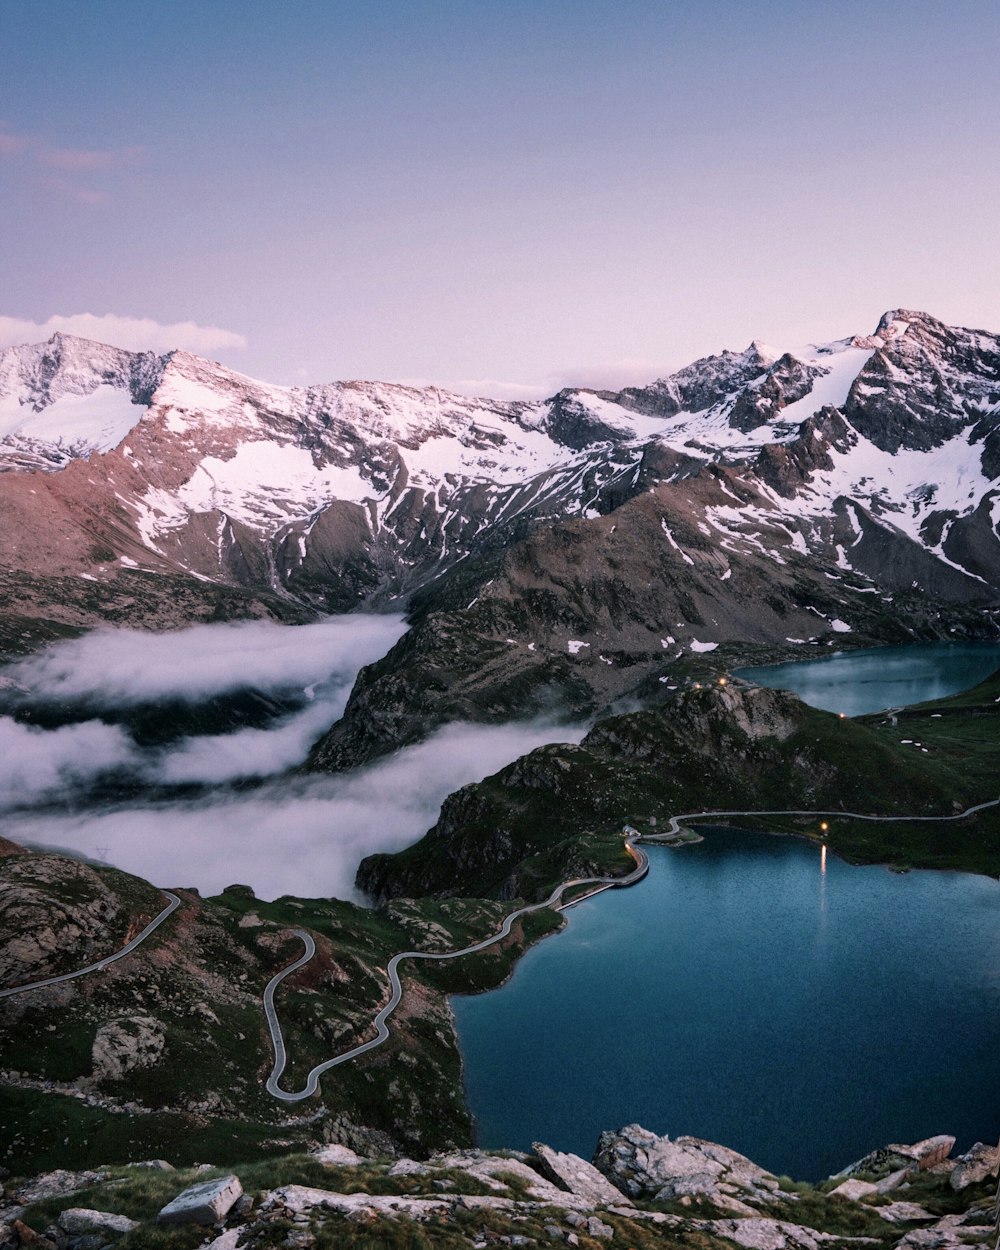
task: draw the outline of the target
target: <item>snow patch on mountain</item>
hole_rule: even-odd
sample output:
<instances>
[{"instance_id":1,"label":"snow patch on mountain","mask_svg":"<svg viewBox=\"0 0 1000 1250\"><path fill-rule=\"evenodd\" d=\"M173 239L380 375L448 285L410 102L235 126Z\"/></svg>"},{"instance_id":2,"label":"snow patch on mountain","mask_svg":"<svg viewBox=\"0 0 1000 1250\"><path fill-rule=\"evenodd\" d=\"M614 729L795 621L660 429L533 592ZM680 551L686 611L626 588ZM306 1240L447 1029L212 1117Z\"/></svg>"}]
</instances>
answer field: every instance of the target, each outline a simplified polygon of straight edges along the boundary
<instances>
[{"instance_id":1,"label":"snow patch on mountain","mask_svg":"<svg viewBox=\"0 0 1000 1250\"><path fill-rule=\"evenodd\" d=\"M732 577L723 553L753 552L778 565L816 559L844 572L877 558L872 549L911 540L937 560L982 581L999 510L1000 425L991 413L1000 412L1000 340L983 333L951 329L925 315L897 310L882 317L875 334L775 355L761 345L704 359L648 386L612 394L568 389L542 402L499 401L376 382L338 382L308 388L270 386L183 351L157 358L56 335L47 343L0 352L0 468L58 470L75 458L90 457L93 482L70 477L64 515L74 515L91 486L99 497L93 515L108 517L103 547L135 560L139 542L192 575L292 592L326 610L344 610L372 594L395 600L476 551L498 550L540 525L572 516L598 520L637 493L671 491L661 534L688 578L710 573L716 586ZM97 550L90 531L78 541L80 553ZM118 447L122 460L94 460Z\"/></svg>"},{"instance_id":2,"label":"snow patch on mountain","mask_svg":"<svg viewBox=\"0 0 1000 1250\"><path fill-rule=\"evenodd\" d=\"M780 411L781 421L799 423L827 406L841 408L845 402L851 387L874 353L874 349L856 348L846 342L821 348L815 347L791 354L806 364L824 369L825 373L814 381L808 394L801 399L788 404Z\"/></svg>"},{"instance_id":3,"label":"snow patch on mountain","mask_svg":"<svg viewBox=\"0 0 1000 1250\"><path fill-rule=\"evenodd\" d=\"M377 494L356 466L316 466L310 453L304 448L265 441L241 443L229 460L210 456L202 460L189 480L177 491L176 499L182 507L194 513L218 511L250 525L265 526L279 512L295 515L311 512L335 499L361 503Z\"/></svg>"},{"instance_id":4,"label":"snow patch on mountain","mask_svg":"<svg viewBox=\"0 0 1000 1250\"><path fill-rule=\"evenodd\" d=\"M802 515L815 514L830 497L842 496L866 499L879 514L914 539L922 542L921 527L930 513L953 510L959 517L973 511L981 497L995 483L984 475L979 457L970 453L969 428L939 447L928 450L901 448L894 453L883 451L855 431L856 443L845 453L832 448L833 468L829 471L818 469L800 493ZM795 505L786 502L785 506L793 511Z\"/></svg>"},{"instance_id":5,"label":"snow patch on mountain","mask_svg":"<svg viewBox=\"0 0 1000 1250\"><path fill-rule=\"evenodd\" d=\"M88 394L64 394L37 412L30 404L20 401L16 395L8 395L0 399L0 440L11 448L49 444L54 450L62 451L64 460L88 456L94 452L106 452L117 446L137 423L145 410L133 403L130 395L110 385L102 384Z\"/></svg>"}]
</instances>

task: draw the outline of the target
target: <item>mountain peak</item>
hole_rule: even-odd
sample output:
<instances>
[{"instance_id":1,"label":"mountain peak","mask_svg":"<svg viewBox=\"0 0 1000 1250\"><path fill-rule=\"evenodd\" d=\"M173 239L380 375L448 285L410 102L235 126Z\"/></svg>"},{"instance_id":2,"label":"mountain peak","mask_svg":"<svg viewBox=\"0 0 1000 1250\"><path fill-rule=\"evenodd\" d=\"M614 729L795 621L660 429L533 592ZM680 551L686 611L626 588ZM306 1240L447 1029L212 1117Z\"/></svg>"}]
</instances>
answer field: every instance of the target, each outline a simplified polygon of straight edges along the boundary
<instances>
[{"instance_id":1,"label":"mountain peak","mask_svg":"<svg viewBox=\"0 0 1000 1250\"><path fill-rule=\"evenodd\" d=\"M749 361L759 361L766 369L777 360L778 354L760 339L754 339L742 355Z\"/></svg>"}]
</instances>

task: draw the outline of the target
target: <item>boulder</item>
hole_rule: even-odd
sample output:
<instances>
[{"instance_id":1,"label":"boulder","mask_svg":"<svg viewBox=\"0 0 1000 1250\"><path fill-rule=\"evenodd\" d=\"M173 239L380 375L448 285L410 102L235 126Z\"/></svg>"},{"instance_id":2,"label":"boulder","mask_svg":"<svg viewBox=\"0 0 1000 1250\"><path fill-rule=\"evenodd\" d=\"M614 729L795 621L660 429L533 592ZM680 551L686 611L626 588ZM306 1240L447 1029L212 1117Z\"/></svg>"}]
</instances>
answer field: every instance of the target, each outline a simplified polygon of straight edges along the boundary
<instances>
[{"instance_id":1,"label":"boulder","mask_svg":"<svg viewBox=\"0 0 1000 1250\"><path fill-rule=\"evenodd\" d=\"M249 1217L253 1210L254 1206L254 1200L251 1194L244 1192L233 1205L228 1214L227 1219L230 1221L242 1221Z\"/></svg>"},{"instance_id":2,"label":"boulder","mask_svg":"<svg viewBox=\"0 0 1000 1250\"><path fill-rule=\"evenodd\" d=\"M622 1192L592 1164L573 1154L556 1151L537 1141L533 1146L542 1174L557 1185L595 1205L621 1204Z\"/></svg>"},{"instance_id":3,"label":"boulder","mask_svg":"<svg viewBox=\"0 0 1000 1250\"><path fill-rule=\"evenodd\" d=\"M403 1157L392 1164L387 1173L388 1177L395 1177L417 1175L423 1175L427 1173L428 1169L426 1165L415 1160Z\"/></svg>"},{"instance_id":4,"label":"boulder","mask_svg":"<svg viewBox=\"0 0 1000 1250\"><path fill-rule=\"evenodd\" d=\"M888 1175L877 1182L876 1188L879 1195L890 1193L901 1185L913 1174L913 1167L906 1167L893 1172Z\"/></svg>"},{"instance_id":5,"label":"boulder","mask_svg":"<svg viewBox=\"0 0 1000 1250\"><path fill-rule=\"evenodd\" d=\"M935 1220L935 1216L916 1203L902 1201L898 1201L885 1206L872 1208L875 1213L889 1223L903 1223Z\"/></svg>"},{"instance_id":6,"label":"boulder","mask_svg":"<svg viewBox=\"0 0 1000 1250\"><path fill-rule=\"evenodd\" d=\"M202 1182L189 1187L179 1194L158 1213L157 1221L164 1224L179 1223L216 1224L221 1222L243 1192L241 1183L234 1174Z\"/></svg>"},{"instance_id":7,"label":"boulder","mask_svg":"<svg viewBox=\"0 0 1000 1250\"><path fill-rule=\"evenodd\" d=\"M859 1180L850 1177L830 1192L829 1197L837 1196L852 1201L859 1201L874 1196L879 1192L876 1184Z\"/></svg>"},{"instance_id":8,"label":"boulder","mask_svg":"<svg viewBox=\"0 0 1000 1250\"><path fill-rule=\"evenodd\" d=\"M456 1202L455 1196L422 1197L370 1195L366 1193L347 1194L299 1185L287 1185L265 1194L260 1205L263 1212L279 1208L296 1215L308 1213L316 1208L323 1208L350 1217L359 1211L367 1222L369 1212L389 1218L404 1216L417 1219L438 1215L453 1208ZM460 1200L468 1210L489 1202L500 1203L500 1199L476 1199L465 1197ZM503 1206L510 1208L514 1205L508 1200Z\"/></svg>"},{"instance_id":9,"label":"boulder","mask_svg":"<svg viewBox=\"0 0 1000 1250\"><path fill-rule=\"evenodd\" d=\"M721 1236L748 1250L815 1250L827 1243L843 1244L844 1239L840 1235L823 1232L784 1221L763 1217L741 1219L720 1219L700 1221L694 1227L716 1236Z\"/></svg>"},{"instance_id":10,"label":"boulder","mask_svg":"<svg viewBox=\"0 0 1000 1250\"><path fill-rule=\"evenodd\" d=\"M592 1217L587 1220L585 1227L587 1234L595 1239L610 1240L614 1238L614 1228L603 1222L597 1217Z\"/></svg>"},{"instance_id":11,"label":"boulder","mask_svg":"<svg viewBox=\"0 0 1000 1250\"><path fill-rule=\"evenodd\" d=\"M957 1163L950 1176L950 1186L958 1192L968 1186L997 1175L1000 1164L1000 1146L991 1146L978 1141L967 1151L958 1157Z\"/></svg>"},{"instance_id":12,"label":"boulder","mask_svg":"<svg viewBox=\"0 0 1000 1250\"><path fill-rule=\"evenodd\" d=\"M938 1135L919 1142L909 1148L918 1167L922 1171L932 1168L948 1159L955 1145L955 1137L947 1135Z\"/></svg>"},{"instance_id":13,"label":"boulder","mask_svg":"<svg viewBox=\"0 0 1000 1250\"><path fill-rule=\"evenodd\" d=\"M66 1234L77 1235L89 1233L108 1233L116 1235L122 1235L138 1227L140 1223L122 1215L90 1209L73 1207L65 1210L58 1217L58 1225Z\"/></svg>"},{"instance_id":14,"label":"boulder","mask_svg":"<svg viewBox=\"0 0 1000 1250\"><path fill-rule=\"evenodd\" d=\"M634 1124L617 1131L602 1133L594 1159L595 1166L621 1190L632 1197L642 1196L662 1201L689 1196L704 1196L714 1201L720 1196L751 1196L770 1202L777 1187L777 1179L743 1155L711 1142L688 1136L679 1136L672 1142L668 1136L660 1137ZM720 1186L725 1187L723 1195L719 1194Z\"/></svg>"},{"instance_id":15,"label":"boulder","mask_svg":"<svg viewBox=\"0 0 1000 1250\"><path fill-rule=\"evenodd\" d=\"M947 1135L938 1135L910 1145L895 1143L876 1149L835 1175L832 1179L837 1179L860 1173L884 1175L903 1169L916 1167L920 1171L932 1169L944 1163L954 1146L955 1138Z\"/></svg>"},{"instance_id":16,"label":"boulder","mask_svg":"<svg viewBox=\"0 0 1000 1250\"><path fill-rule=\"evenodd\" d=\"M15 1219L10 1227L17 1238L17 1246L32 1246L34 1250L56 1250L53 1242L24 1223L19 1219Z\"/></svg>"},{"instance_id":17,"label":"boulder","mask_svg":"<svg viewBox=\"0 0 1000 1250\"><path fill-rule=\"evenodd\" d=\"M107 1021L97 1030L92 1047L93 1079L97 1081L117 1081L133 1070L152 1067L159 1062L165 1048L165 1029L161 1022L152 1017L138 1015Z\"/></svg>"},{"instance_id":18,"label":"boulder","mask_svg":"<svg viewBox=\"0 0 1000 1250\"><path fill-rule=\"evenodd\" d=\"M368 1161L349 1147L332 1143L321 1147L313 1153L313 1157L322 1164L329 1166L356 1166Z\"/></svg>"},{"instance_id":19,"label":"boulder","mask_svg":"<svg viewBox=\"0 0 1000 1250\"><path fill-rule=\"evenodd\" d=\"M958 1250L966 1246L966 1242L956 1233L948 1229L927 1228L911 1230L896 1244L895 1250Z\"/></svg>"},{"instance_id":20,"label":"boulder","mask_svg":"<svg viewBox=\"0 0 1000 1250\"><path fill-rule=\"evenodd\" d=\"M232 1228L225 1231L207 1245L204 1250L236 1250L239 1238L243 1231L243 1228Z\"/></svg>"},{"instance_id":21,"label":"boulder","mask_svg":"<svg viewBox=\"0 0 1000 1250\"><path fill-rule=\"evenodd\" d=\"M85 1171L75 1172L59 1169L34 1178L20 1186L16 1192L16 1199L20 1204L28 1205L54 1197L62 1197L99 1183L105 1179L105 1173L98 1171Z\"/></svg>"},{"instance_id":22,"label":"boulder","mask_svg":"<svg viewBox=\"0 0 1000 1250\"><path fill-rule=\"evenodd\" d=\"M525 1195L532 1200L558 1206L584 1208L594 1203L566 1191L542 1176L523 1160L528 1157L496 1156L473 1150L432 1156L430 1166L440 1169L460 1169L493 1190L502 1193L508 1190L507 1179L512 1176L523 1180ZM616 1191L616 1201L621 1202L622 1196Z\"/></svg>"}]
</instances>

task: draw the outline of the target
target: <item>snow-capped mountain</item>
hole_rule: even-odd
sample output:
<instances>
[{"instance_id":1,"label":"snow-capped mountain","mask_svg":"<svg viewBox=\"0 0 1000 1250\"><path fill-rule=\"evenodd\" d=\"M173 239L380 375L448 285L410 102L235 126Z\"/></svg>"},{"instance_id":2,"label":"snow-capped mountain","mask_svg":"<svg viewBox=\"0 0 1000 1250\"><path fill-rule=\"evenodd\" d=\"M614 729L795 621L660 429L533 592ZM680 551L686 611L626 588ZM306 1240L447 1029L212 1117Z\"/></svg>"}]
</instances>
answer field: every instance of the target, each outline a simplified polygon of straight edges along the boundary
<instances>
[{"instance_id":1,"label":"snow-capped mountain","mask_svg":"<svg viewBox=\"0 0 1000 1250\"><path fill-rule=\"evenodd\" d=\"M307 388L269 387L188 353L133 353L65 336L0 353L0 550L8 570L109 581L126 568L281 594L305 605L332 611L386 601L430 584L467 557L503 550L544 524L567 518L596 518L660 484L672 484L661 539L693 567L700 551L756 553L777 564L804 558L890 584L902 577L949 601L992 603L1000 586L1000 433L1000 341L996 335L947 327L926 314L895 311L884 315L873 334L777 354L760 345L703 359L647 387L608 392L566 391L538 403L509 403L371 382L342 382Z\"/></svg>"}]
</instances>

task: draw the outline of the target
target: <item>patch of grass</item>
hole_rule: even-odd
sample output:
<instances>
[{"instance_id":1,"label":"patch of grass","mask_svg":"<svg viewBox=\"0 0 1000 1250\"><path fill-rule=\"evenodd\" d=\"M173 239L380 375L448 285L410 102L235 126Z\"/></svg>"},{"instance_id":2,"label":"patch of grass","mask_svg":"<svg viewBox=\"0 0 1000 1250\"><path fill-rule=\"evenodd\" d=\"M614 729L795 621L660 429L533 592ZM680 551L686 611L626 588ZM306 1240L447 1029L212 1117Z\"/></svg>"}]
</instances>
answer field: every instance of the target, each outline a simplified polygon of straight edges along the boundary
<instances>
[{"instance_id":1,"label":"patch of grass","mask_svg":"<svg viewBox=\"0 0 1000 1250\"><path fill-rule=\"evenodd\" d=\"M284 1145L275 1142L275 1126L257 1122L167 1112L138 1115L113 1114L62 1094L0 1085L0 1123L3 1127L4 1165L26 1176L58 1168L78 1169L95 1166L95 1162L114 1164L160 1157L180 1166L217 1159L260 1159L288 1153L288 1139L301 1140L304 1146L315 1138L315 1125L285 1126L280 1130Z\"/></svg>"},{"instance_id":2,"label":"patch of grass","mask_svg":"<svg viewBox=\"0 0 1000 1250\"><path fill-rule=\"evenodd\" d=\"M815 1230L845 1237L863 1236L873 1238L881 1242L892 1243L899 1239L899 1230L882 1219L868 1206L839 1197L830 1197L811 1186L792 1182L794 1189L785 1191L798 1193L798 1199L790 1210L787 1204L775 1203L768 1213L775 1218L786 1219Z\"/></svg>"}]
</instances>

